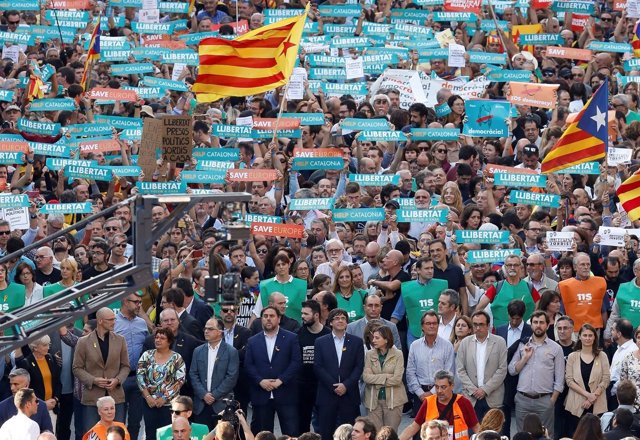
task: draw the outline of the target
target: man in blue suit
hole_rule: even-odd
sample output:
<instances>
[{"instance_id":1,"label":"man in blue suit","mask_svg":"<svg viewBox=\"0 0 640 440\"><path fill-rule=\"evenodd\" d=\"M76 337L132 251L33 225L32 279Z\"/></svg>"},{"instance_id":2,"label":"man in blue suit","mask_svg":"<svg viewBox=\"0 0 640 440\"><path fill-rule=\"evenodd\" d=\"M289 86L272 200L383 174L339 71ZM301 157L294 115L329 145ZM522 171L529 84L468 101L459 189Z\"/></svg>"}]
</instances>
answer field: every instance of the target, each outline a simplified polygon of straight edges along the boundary
<instances>
[{"instance_id":1,"label":"man in blue suit","mask_svg":"<svg viewBox=\"0 0 640 440\"><path fill-rule=\"evenodd\" d=\"M302 360L297 335L279 327L281 315L279 310L272 306L266 306L261 313L261 322L263 331L253 336L248 340L245 358L245 370L250 383L250 397L253 408L252 425L252 432L274 431L274 417L277 412L282 434L294 437L299 435L297 400L298 393L297 384L297 376L302 366Z\"/></svg>"},{"instance_id":2,"label":"man in blue suit","mask_svg":"<svg viewBox=\"0 0 640 440\"><path fill-rule=\"evenodd\" d=\"M332 327L332 333L321 337L316 340L314 347L314 369L318 382L316 402L318 409L318 420L320 427L320 433L323 440L331 440L335 429L340 425L346 423L352 424L359 415L360 395L358 383L363 371L364 359L363 340L356 336L346 333L348 321L348 312L343 309L335 309L330 312L327 322Z\"/></svg>"},{"instance_id":3,"label":"man in blue suit","mask_svg":"<svg viewBox=\"0 0 640 440\"><path fill-rule=\"evenodd\" d=\"M25 369L19 368L14 368L9 374L10 385L12 396L0 402L0 426L9 419L17 414L18 410L14 402L14 396L18 390L29 387L30 379L30 375ZM37 412L33 415L30 418L38 424L41 432L48 431L53 432L53 426L46 404L41 399L37 399L38 403Z\"/></svg>"},{"instance_id":4,"label":"man in blue suit","mask_svg":"<svg viewBox=\"0 0 640 440\"><path fill-rule=\"evenodd\" d=\"M213 317L206 322L204 329L206 343L195 349L189 374L194 392L194 421L205 424L212 430L216 426L219 413L224 410L225 404L223 399L229 398L237 382L239 374L239 358L237 350L223 341L223 324Z\"/></svg>"},{"instance_id":5,"label":"man in blue suit","mask_svg":"<svg viewBox=\"0 0 640 440\"><path fill-rule=\"evenodd\" d=\"M509 324L504 325L496 328L496 334L504 339L507 343L507 362L510 362L518 348L520 342L526 343L533 334L531 326L523 321L526 308L525 303L521 300L515 299L510 301L507 307L507 311L509 316ZM510 437L511 412L515 407L514 397L517 391L518 376L512 376L508 374L505 380L505 390L503 408L502 408L505 415L505 421L502 434Z\"/></svg>"}]
</instances>

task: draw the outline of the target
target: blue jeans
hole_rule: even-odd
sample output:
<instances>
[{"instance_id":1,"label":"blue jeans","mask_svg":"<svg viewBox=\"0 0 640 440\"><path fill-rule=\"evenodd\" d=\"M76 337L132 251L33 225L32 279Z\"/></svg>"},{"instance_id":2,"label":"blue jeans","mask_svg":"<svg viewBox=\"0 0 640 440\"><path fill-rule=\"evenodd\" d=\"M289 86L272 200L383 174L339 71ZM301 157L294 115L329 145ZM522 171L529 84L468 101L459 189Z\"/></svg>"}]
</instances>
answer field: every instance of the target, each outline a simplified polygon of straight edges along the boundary
<instances>
[{"instance_id":1,"label":"blue jeans","mask_svg":"<svg viewBox=\"0 0 640 440\"><path fill-rule=\"evenodd\" d=\"M129 376L125 381L123 385L123 389L125 393L125 405L127 417L127 423L126 423L131 439L137 440L140 428L140 424L142 419L144 400L137 384L136 376Z\"/></svg>"}]
</instances>

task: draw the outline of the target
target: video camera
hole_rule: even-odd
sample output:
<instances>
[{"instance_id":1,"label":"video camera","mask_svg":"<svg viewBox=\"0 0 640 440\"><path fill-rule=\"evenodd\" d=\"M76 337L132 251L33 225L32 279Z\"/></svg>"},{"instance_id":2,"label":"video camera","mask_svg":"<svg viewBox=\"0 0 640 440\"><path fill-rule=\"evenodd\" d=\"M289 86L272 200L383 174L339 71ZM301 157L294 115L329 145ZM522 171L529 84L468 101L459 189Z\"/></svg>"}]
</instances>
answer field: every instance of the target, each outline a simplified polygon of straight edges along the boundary
<instances>
[{"instance_id":1,"label":"video camera","mask_svg":"<svg viewBox=\"0 0 640 440\"><path fill-rule=\"evenodd\" d=\"M219 303L222 305L236 305L240 303L243 297L250 297L250 293L247 286L243 284L239 273L227 273L220 275L214 275L205 278L205 294L204 298L207 303Z\"/></svg>"}]
</instances>

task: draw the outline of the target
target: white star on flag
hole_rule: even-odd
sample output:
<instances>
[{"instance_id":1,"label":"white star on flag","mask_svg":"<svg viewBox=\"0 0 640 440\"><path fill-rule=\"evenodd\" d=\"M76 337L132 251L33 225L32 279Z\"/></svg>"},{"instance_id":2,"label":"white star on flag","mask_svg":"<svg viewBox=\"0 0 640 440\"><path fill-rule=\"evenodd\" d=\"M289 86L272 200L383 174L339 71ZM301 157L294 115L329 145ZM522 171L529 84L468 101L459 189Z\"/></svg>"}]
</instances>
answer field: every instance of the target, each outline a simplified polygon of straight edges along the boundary
<instances>
[{"instance_id":1,"label":"white star on flag","mask_svg":"<svg viewBox=\"0 0 640 440\"><path fill-rule=\"evenodd\" d=\"M597 125L596 131L599 132L601 127L605 125L606 123L606 113L601 112L599 108L596 105L596 115L591 116L591 118Z\"/></svg>"}]
</instances>

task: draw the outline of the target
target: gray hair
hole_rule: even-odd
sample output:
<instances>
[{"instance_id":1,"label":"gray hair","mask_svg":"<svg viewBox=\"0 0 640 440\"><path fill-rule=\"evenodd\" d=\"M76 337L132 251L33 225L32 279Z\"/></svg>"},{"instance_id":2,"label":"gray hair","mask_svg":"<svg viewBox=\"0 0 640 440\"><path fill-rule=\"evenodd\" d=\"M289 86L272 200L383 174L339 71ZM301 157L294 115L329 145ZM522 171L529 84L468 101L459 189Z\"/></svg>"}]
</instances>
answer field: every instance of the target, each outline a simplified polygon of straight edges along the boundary
<instances>
[{"instance_id":1,"label":"gray hair","mask_svg":"<svg viewBox=\"0 0 640 440\"><path fill-rule=\"evenodd\" d=\"M449 302L457 307L460 306L460 297L459 292L453 289L444 289L440 294L440 296L445 295L449 296Z\"/></svg>"},{"instance_id":2,"label":"gray hair","mask_svg":"<svg viewBox=\"0 0 640 440\"><path fill-rule=\"evenodd\" d=\"M51 339L49 335L45 335L40 338L30 343L29 346L32 349L41 345L45 345L50 343Z\"/></svg>"},{"instance_id":3,"label":"gray hair","mask_svg":"<svg viewBox=\"0 0 640 440\"><path fill-rule=\"evenodd\" d=\"M640 268L640 259L636 259L633 265L633 271L635 271Z\"/></svg>"},{"instance_id":4,"label":"gray hair","mask_svg":"<svg viewBox=\"0 0 640 440\"><path fill-rule=\"evenodd\" d=\"M333 436L333 440L350 440L353 427L351 424L342 424L335 430Z\"/></svg>"},{"instance_id":5,"label":"gray hair","mask_svg":"<svg viewBox=\"0 0 640 440\"><path fill-rule=\"evenodd\" d=\"M621 101L622 105L629 107L630 102L630 98L625 94L615 94L611 99L611 100L616 99L620 101Z\"/></svg>"},{"instance_id":6,"label":"gray hair","mask_svg":"<svg viewBox=\"0 0 640 440\"><path fill-rule=\"evenodd\" d=\"M30 374L26 369L20 368L13 368L9 374L9 379L17 377L25 377L30 384Z\"/></svg>"},{"instance_id":7,"label":"gray hair","mask_svg":"<svg viewBox=\"0 0 640 440\"><path fill-rule=\"evenodd\" d=\"M346 249L345 248L344 245L341 240L337 239L338 238L335 238L328 240L325 245L325 249L330 246L335 244L339 245L342 250Z\"/></svg>"},{"instance_id":8,"label":"gray hair","mask_svg":"<svg viewBox=\"0 0 640 440\"><path fill-rule=\"evenodd\" d=\"M448 380L450 384L454 384L454 378L453 374L448 371L444 370L440 370L436 372L434 377L434 381L446 379Z\"/></svg>"},{"instance_id":9,"label":"gray hair","mask_svg":"<svg viewBox=\"0 0 640 440\"><path fill-rule=\"evenodd\" d=\"M59 222L64 224L64 215L60 214L53 214L48 216L47 221L49 223L55 222Z\"/></svg>"},{"instance_id":10,"label":"gray hair","mask_svg":"<svg viewBox=\"0 0 640 440\"><path fill-rule=\"evenodd\" d=\"M102 409L105 405L110 403L111 404L115 406L115 400L110 396L105 396L101 397L97 400L96 405L98 409Z\"/></svg>"},{"instance_id":11,"label":"gray hair","mask_svg":"<svg viewBox=\"0 0 640 440\"><path fill-rule=\"evenodd\" d=\"M42 252L45 256L49 257L53 257L54 255L53 251L50 247L46 246L41 246L43 247L38 248L37 252Z\"/></svg>"},{"instance_id":12,"label":"gray hair","mask_svg":"<svg viewBox=\"0 0 640 440\"><path fill-rule=\"evenodd\" d=\"M577 252L573 259L573 263L574 269L577 265L577 262L579 257L583 256L588 258L590 262L590 258L588 254L583 252Z\"/></svg>"}]
</instances>

